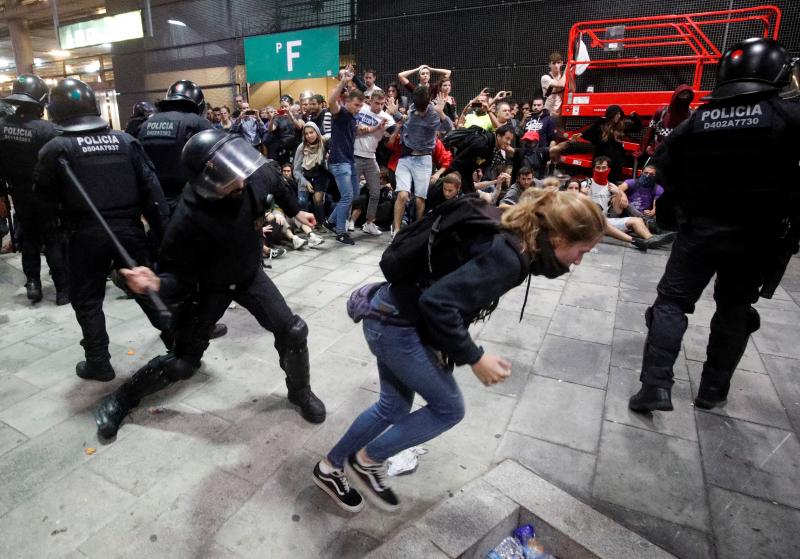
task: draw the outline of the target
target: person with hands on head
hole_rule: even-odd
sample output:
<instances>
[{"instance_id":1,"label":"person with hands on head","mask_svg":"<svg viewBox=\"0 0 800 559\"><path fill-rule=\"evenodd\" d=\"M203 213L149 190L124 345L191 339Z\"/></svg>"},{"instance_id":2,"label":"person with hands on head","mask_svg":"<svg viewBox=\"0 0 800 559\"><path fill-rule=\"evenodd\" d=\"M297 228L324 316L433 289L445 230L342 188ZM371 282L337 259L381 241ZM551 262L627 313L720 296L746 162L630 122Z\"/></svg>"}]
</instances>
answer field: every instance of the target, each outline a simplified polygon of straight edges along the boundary
<instances>
[{"instance_id":1,"label":"person with hands on head","mask_svg":"<svg viewBox=\"0 0 800 559\"><path fill-rule=\"evenodd\" d=\"M601 239L606 220L591 199L560 192L542 191L524 195L518 204L500 216L500 210L474 200L490 215L495 215L501 226L493 232L486 228L465 240L457 254L435 244L433 259L438 263L425 287L418 283L386 283L369 285L363 329L370 351L376 356L380 387L379 401L361 413L313 471L313 481L343 509L353 513L364 509L364 494L375 506L391 512L399 507L401 502L387 482L386 460L400 451L435 438L461 421L466 411L457 378L465 373L453 370L454 365L468 366L483 385L490 387L506 380L512 373L511 363L504 357L485 352L470 336L469 324L487 316L496 306L500 297L527 279L530 274L554 278L569 271ZM426 406L411 410L416 394L424 398ZM466 196L446 203L465 203Z\"/></svg>"},{"instance_id":2,"label":"person with hands on head","mask_svg":"<svg viewBox=\"0 0 800 559\"><path fill-rule=\"evenodd\" d=\"M398 73L398 80L401 86L413 93L418 86L429 87L432 73L442 74L442 78L443 80L451 78L452 71L447 69L442 69L432 68L426 65L420 65L419 67ZM413 84L408 77L416 73L418 76L419 84Z\"/></svg>"},{"instance_id":3,"label":"person with hands on head","mask_svg":"<svg viewBox=\"0 0 800 559\"><path fill-rule=\"evenodd\" d=\"M273 334L280 365L286 374L289 401L300 408L302 417L313 424L325 420L325 405L311 392L306 323L289 308L281 294L262 269L262 257L264 216L275 201L286 214L311 227L316 224L313 214L301 211L276 166L270 163L240 136L227 134L219 130L207 130L194 135L185 146L182 157L188 184L164 235L157 276L150 268L142 266L122 272L131 290L139 294L149 288L159 293L168 303L183 301L190 295L196 304L183 304L176 310L173 328L175 341L171 352L153 359L135 373L129 380L101 402L95 413L99 433L104 437L113 437L127 414L139 404L142 398L180 380L188 379L199 369L202 357L209 344L209 327L218 321L233 300L249 311L264 329Z\"/></svg>"}]
</instances>

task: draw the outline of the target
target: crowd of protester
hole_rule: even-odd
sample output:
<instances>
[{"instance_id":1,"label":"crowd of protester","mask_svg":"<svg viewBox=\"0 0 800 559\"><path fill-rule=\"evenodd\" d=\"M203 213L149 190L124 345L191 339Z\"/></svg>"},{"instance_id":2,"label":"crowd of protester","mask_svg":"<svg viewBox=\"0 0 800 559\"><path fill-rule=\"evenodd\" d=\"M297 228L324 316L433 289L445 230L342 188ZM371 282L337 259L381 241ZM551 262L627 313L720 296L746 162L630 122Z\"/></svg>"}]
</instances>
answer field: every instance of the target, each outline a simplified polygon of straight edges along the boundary
<instances>
[{"instance_id":1,"label":"crowd of protester","mask_svg":"<svg viewBox=\"0 0 800 559\"><path fill-rule=\"evenodd\" d=\"M649 162L637 176L624 181L623 168L627 157L622 139L643 129L637 114L627 116L618 105L609 106L604 117L579 134L565 134L559 118L565 81L562 56L555 52L549 58L549 72L541 77L541 93L529 99L513 100L510 92L485 88L460 108L452 94L452 71L424 65L397 73L397 82L376 84L377 72L369 67L358 74L349 66L340 72L338 85L330 92L304 92L299 100L282 94L279 106L251 107L241 94L233 99L233 110L227 106L209 108L206 115L214 127L240 134L269 158L280 163L302 209L315 213L318 230L306 232L281 217L279 208L270 222L264 256L279 257L286 253L286 245L294 249L320 246L329 233L341 244L355 244L357 227L365 235L377 236L387 232L390 238L405 224L417 219L448 199L473 192L504 210L514 205L526 190L545 188L567 190L593 198L608 218L607 235L643 251L670 242L672 235L660 235L655 222L655 202L663 190L655 182L655 167ZM663 135L663 121L655 119L643 136L640 162L644 165ZM592 152L593 169L576 173L561 163L563 154ZM676 92L687 108L693 92L683 85Z\"/></svg>"}]
</instances>

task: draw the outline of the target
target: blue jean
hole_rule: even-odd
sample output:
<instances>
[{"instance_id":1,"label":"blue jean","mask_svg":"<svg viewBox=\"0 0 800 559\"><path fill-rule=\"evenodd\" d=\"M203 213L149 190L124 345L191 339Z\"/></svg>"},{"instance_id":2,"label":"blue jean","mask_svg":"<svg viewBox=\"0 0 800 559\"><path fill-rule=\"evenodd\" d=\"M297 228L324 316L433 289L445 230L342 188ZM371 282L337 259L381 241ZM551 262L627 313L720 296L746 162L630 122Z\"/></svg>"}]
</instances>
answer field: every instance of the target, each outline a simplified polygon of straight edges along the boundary
<instances>
[{"instance_id":1,"label":"blue jean","mask_svg":"<svg viewBox=\"0 0 800 559\"><path fill-rule=\"evenodd\" d=\"M342 468L347 457L364 447L367 454L373 461L382 462L403 450L430 440L457 424L464 416L464 401L451 369L442 365L433 351L423 344L415 327L393 326L378 320L366 319L363 324L364 333L370 349L377 359L380 384L380 394L378 402L360 414L326 457L335 468ZM419 394L428 402L426 406L411 412L415 393Z\"/></svg>"},{"instance_id":2,"label":"blue jean","mask_svg":"<svg viewBox=\"0 0 800 559\"><path fill-rule=\"evenodd\" d=\"M329 171L333 174L338 189L340 193L340 199L334 210L328 218L328 221L335 224L337 234L341 234L346 233L346 222L349 218L351 209L352 202L359 192L359 178L354 163L333 163L329 165Z\"/></svg>"},{"instance_id":3,"label":"blue jean","mask_svg":"<svg viewBox=\"0 0 800 559\"><path fill-rule=\"evenodd\" d=\"M298 190L298 200L299 206L302 211L307 211L309 207L309 198L310 198L308 190Z\"/></svg>"}]
</instances>

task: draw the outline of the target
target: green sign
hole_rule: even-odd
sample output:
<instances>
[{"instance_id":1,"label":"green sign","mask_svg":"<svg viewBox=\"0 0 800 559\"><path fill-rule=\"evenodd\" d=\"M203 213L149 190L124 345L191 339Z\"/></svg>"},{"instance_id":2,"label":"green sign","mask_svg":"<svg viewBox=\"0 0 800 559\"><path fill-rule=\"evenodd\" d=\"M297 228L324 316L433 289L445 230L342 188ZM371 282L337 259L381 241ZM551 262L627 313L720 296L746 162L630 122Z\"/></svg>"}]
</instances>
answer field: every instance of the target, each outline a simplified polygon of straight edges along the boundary
<instances>
[{"instance_id":1,"label":"green sign","mask_svg":"<svg viewBox=\"0 0 800 559\"><path fill-rule=\"evenodd\" d=\"M252 83L318 77L337 76L339 67L339 26L331 26L281 33L244 38L245 61L248 81Z\"/></svg>"},{"instance_id":2,"label":"green sign","mask_svg":"<svg viewBox=\"0 0 800 559\"><path fill-rule=\"evenodd\" d=\"M140 10L125 13L63 26L60 26L58 30L61 48L71 49L144 37Z\"/></svg>"}]
</instances>

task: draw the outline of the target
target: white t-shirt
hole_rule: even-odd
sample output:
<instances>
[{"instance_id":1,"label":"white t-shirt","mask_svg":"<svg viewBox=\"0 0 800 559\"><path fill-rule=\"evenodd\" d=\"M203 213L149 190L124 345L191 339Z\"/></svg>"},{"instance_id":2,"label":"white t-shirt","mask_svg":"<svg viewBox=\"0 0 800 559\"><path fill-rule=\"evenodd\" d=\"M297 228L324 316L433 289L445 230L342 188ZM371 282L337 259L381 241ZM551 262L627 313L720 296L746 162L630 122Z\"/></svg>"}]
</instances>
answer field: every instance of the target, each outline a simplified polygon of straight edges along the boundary
<instances>
[{"instance_id":1,"label":"white t-shirt","mask_svg":"<svg viewBox=\"0 0 800 559\"><path fill-rule=\"evenodd\" d=\"M355 117L357 122L366 126L373 127L380 125L382 120L386 120L388 124L383 130L377 130L369 134L359 135L356 137L354 145L354 155L360 157L375 159L375 152L384 134L385 129L394 124L394 120L385 110L377 114L372 112L368 106L364 105L360 111Z\"/></svg>"},{"instance_id":2,"label":"white t-shirt","mask_svg":"<svg viewBox=\"0 0 800 559\"><path fill-rule=\"evenodd\" d=\"M591 179L586 179L582 184L582 186L588 186L589 190L589 195L594 202L600 206L604 215L607 215L612 194L609 188L609 183L602 185L597 184Z\"/></svg>"},{"instance_id":3,"label":"white t-shirt","mask_svg":"<svg viewBox=\"0 0 800 559\"><path fill-rule=\"evenodd\" d=\"M563 90L546 96L544 105L551 115L559 116L562 103L563 95ZM556 79L549 73L542 76L541 80L542 94L546 95L548 88L552 85L560 86L563 87L565 83L565 77L563 73L560 78Z\"/></svg>"}]
</instances>

